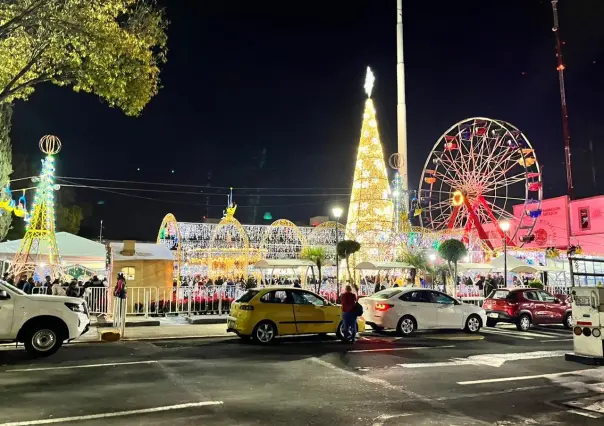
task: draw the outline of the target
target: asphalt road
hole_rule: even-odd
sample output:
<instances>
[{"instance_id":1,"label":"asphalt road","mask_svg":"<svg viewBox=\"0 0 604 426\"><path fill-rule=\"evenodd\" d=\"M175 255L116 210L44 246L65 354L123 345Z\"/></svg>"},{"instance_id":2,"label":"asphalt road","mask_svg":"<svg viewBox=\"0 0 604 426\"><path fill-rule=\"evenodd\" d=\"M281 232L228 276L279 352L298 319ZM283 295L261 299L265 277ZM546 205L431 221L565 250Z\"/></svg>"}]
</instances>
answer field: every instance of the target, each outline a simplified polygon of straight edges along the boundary
<instances>
[{"instance_id":1,"label":"asphalt road","mask_svg":"<svg viewBox=\"0 0 604 426\"><path fill-rule=\"evenodd\" d=\"M0 426L21 426L51 424L100 425L207 425L368 425L372 426L407 425L599 425L604 424L604 368L594 368L564 361L563 353L573 349L570 331L557 328L538 328L526 334L502 327L488 330L475 340L462 333L425 333L409 338L369 333L353 346L325 337L291 338L267 347L241 342L237 339L210 339L70 345L49 359L31 360L23 351L5 347L0 350Z\"/></svg>"}]
</instances>

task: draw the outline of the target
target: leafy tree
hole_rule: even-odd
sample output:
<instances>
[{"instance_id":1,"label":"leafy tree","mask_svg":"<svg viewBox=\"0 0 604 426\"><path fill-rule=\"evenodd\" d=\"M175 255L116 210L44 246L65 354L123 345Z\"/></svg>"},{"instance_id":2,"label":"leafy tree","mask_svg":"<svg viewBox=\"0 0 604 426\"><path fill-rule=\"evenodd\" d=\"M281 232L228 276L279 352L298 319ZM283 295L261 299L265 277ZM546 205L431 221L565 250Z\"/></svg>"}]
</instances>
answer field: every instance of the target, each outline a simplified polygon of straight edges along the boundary
<instances>
[{"instance_id":1,"label":"leafy tree","mask_svg":"<svg viewBox=\"0 0 604 426\"><path fill-rule=\"evenodd\" d=\"M465 245L460 241L455 239L449 239L440 244L438 251L441 258L447 261L448 269L449 267L450 276L452 277L454 287L457 283L457 265L459 261L467 254L467 249ZM455 265L454 266L453 270L451 264Z\"/></svg>"},{"instance_id":2,"label":"leafy tree","mask_svg":"<svg viewBox=\"0 0 604 426\"><path fill-rule=\"evenodd\" d=\"M37 84L49 82L62 86L71 86L73 90L96 94L111 106L117 106L129 115L138 115L160 88L160 65L165 62L167 48L166 21L163 9L159 8L154 0L20 0L0 2L0 103L9 103L17 99L27 99Z\"/></svg>"},{"instance_id":3,"label":"leafy tree","mask_svg":"<svg viewBox=\"0 0 604 426\"><path fill-rule=\"evenodd\" d=\"M301 255L302 259L310 260L317 266L318 272L318 284L316 284L316 291L319 291L322 278L322 266L326 259L326 250L322 247L308 247L303 250ZM313 279L315 278L314 267L310 269L312 270Z\"/></svg>"},{"instance_id":4,"label":"leafy tree","mask_svg":"<svg viewBox=\"0 0 604 426\"><path fill-rule=\"evenodd\" d=\"M337 261L342 258L346 260L346 265L349 276L352 284L354 288L358 290L354 279L354 275L351 273L349 261L350 256L359 251L362 245L358 242L353 240L343 240L338 242L337 249L336 248L337 256ZM339 294L339 287L338 292Z\"/></svg>"},{"instance_id":5,"label":"leafy tree","mask_svg":"<svg viewBox=\"0 0 604 426\"><path fill-rule=\"evenodd\" d=\"M8 182L9 177L12 172L12 161L10 133L11 127L12 107L8 104L0 104L0 190L1 192ZM0 211L0 240L3 240L6 236L9 230L12 220L12 214L6 211ZM4 199L4 194L0 195L0 199Z\"/></svg>"},{"instance_id":6,"label":"leafy tree","mask_svg":"<svg viewBox=\"0 0 604 426\"><path fill-rule=\"evenodd\" d=\"M81 207L77 205L65 206L58 203L55 207L56 225L56 232L68 232L74 234L78 234L79 232L81 223L84 217L83 211Z\"/></svg>"}]
</instances>

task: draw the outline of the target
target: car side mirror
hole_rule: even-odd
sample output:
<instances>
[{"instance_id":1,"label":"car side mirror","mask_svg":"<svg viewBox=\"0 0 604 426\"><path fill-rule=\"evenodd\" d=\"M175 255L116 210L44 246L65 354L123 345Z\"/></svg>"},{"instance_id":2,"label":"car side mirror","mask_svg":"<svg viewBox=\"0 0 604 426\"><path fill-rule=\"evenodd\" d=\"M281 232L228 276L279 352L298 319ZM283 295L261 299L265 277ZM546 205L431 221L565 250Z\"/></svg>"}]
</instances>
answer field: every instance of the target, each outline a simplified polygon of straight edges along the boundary
<instances>
[{"instance_id":1,"label":"car side mirror","mask_svg":"<svg viewBox=\"0 0 604 426\"><path fill-rule=\"evenodd\" d=\"M0 300L6 300L10 299L10 297L7 291L3 290L0 290Z\"/></svg>"}]
</instances>

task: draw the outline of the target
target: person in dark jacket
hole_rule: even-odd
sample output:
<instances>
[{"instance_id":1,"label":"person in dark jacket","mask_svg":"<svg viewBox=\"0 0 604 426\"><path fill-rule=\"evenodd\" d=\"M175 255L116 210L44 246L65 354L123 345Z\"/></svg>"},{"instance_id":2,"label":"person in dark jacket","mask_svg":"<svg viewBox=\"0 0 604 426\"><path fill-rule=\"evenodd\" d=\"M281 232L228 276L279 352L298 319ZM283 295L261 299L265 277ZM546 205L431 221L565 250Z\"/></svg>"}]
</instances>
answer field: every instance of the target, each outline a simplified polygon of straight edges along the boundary
<instances>
[{"instance_id":1,"label":"person in dark jacket","mask_svg":"<svg viewBox=\"0 0 604 426\"><path fill-rule=\"evenodd\" d=\"M74 278L69 284L69 285L66 291L66 296L71 297L79 297L80 295L80 290L77 282Z\"/></svg>"},{"instance_id":2,"label":"person in dark jacket","mask_svg":"<svg viewBox=\"0 0 604 426\"><path fill-rule=\"evenodd\" d=\"M341 304L344 335L345 340L351 343L354 343L357 331L357 326L356 321L357 317L357 313L355 309L357 302L357 297L352 291L352 287L346 284L345 291L341 296ZM349 333L351 329L353 333Z\"/></svg>"}]
</instances>

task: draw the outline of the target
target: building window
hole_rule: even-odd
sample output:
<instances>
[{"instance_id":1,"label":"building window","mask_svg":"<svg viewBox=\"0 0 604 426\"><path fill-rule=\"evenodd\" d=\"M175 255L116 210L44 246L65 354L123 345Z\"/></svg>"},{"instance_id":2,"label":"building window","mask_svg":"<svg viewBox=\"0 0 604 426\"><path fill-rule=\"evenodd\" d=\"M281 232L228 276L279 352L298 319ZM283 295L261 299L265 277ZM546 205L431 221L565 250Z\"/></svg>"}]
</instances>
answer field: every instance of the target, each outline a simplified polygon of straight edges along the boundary
<instances>
[{"instance_id":1,"label":"building window","mask_svg":"<svg viewBox=\"0 0 604 426\"><path fill-rule=\"evenodd\" d=\"M120 271L123 273L126 280L134 280L135 278L135 268L133 267L125 267Z\"/></svg>"}]
</instances>

